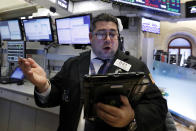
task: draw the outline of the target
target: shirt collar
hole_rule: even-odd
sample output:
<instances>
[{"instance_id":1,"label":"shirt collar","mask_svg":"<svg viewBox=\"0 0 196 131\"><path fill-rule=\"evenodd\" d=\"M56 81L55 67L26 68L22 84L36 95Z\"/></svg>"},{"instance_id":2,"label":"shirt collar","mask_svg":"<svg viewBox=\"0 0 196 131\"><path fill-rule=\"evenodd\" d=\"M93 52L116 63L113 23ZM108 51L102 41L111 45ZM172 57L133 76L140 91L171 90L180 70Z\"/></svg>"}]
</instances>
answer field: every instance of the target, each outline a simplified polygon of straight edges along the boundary
<instances>
[{"instance_id":1,"label":"shirt collar","mask_svg":"<svg viewBox=\"0 0 196 131\"><path fill-rule=\"evenodd\" d=\"M97 57L93 51L92 49L91 52L90 60L92 60L96 58L97 58Z\"/></svg>"},{"instance_id":2,"label":"shirt collar","mask_svg":"<svg viewBox=\"0 0 196 131\"><path fill-rule=\"evenodd\" d=\"M90 59L91 61L95 59L95 58L98 58L94 52L92 51L94 50L91 50ZM114 58L110 59L111 60ZM97 60L98 59L96 59L96 60Z\"/></svg>"}]
</instances>

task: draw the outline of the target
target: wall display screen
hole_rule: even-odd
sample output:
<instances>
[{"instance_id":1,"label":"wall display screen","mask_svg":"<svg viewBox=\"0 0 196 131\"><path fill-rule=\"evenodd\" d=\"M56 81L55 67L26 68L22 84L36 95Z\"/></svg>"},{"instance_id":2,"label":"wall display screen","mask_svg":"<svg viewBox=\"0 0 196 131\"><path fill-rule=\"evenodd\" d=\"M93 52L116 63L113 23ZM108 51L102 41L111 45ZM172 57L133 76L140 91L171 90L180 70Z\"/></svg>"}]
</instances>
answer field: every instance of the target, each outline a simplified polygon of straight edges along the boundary
<instances>
[{"instance_id":1,"label":"wall display screen","mask_svg":"<svg viewBox=\"0 0 196 131\"><path fill-rule=\"evenodd\" d=\"M16 62L18 61L18 57L25 58L26 52L25 54L26 48L26 43L23 41L8 41L7 44L7 60L10 62Z\"/></svg>"},{"instance_id":2,"label":"wall display screen","mask_svg":"<svg viewBox=\"0 0 196 131\"><path fill-rule=\"evenodd\" d=\"M186 11L186 17L196 17L196 1L189 1L185 3Z\"/></svg>"},{"instance_id":3,"label":"wall display screen","mask_svg":"<svg viewBox=\"0 0 196 131\"><path fill-rule=\"evenodd\" d=\"M142 18L142 31L144 31L153 33L160 34L160 22L158 21L153 20L145 18Z\"/></svg>"},{"instance_id":4,"label":"wall display screen","mask_svg":"<svg viewBox=\"0 0 196 131\"><path fill-rule=\"evenodd\" d=\"M68 1L66 0L57 0L57 5L58 5L64 9L66 9L67 11L68 7Z\"/></svg>"},{"instance_id":5,"label":"wall display screen","mask_svg":"<svg viewBox=\"0 0 196 131\"><path fill-rule=\"evenodd\" d=\"M26 41L39 42L52 42L54 40L53 35L51 21L50 17L39 17L41 18L26 19L22 20L24 28L26 39Z\"/></svg>"},{"instance_id":6,"label":"wall display screen","mask_svg":"<svg viewBox=\"0 0 196 131\"><path fill-rule=\"evenodd\" d=\"M55 19L56 23L57 37L59 45L60 44L90 44L89 36L90 28L91 18L91 14L88 14L84 15L74 16L70 16L68 17Z\"/></svg>"},{"instance_id":7,"label":"wall display screen","mask_svg":"<svg viewBox=\"0 0 196 131\"><path fill-rule=\"evenodd\" d=\"M176 15L180 15L180 0L112 0L112 1L121 3L133 5L146 8L159 11L169 13Z\"/></svg>"},{"instance_id":8,"label":"wall display screen","mask_svg":"<svg viewBox=\"0 0 196 131\"><path fill-rule=\"evenodd\" d=\"M1 39L6 41L15 40L23 40L23 37L21 31L21 27L20 20L16 19L12 19L14 20L10 20L0 21L0 31Z\"/></svg>"}]
</instances>

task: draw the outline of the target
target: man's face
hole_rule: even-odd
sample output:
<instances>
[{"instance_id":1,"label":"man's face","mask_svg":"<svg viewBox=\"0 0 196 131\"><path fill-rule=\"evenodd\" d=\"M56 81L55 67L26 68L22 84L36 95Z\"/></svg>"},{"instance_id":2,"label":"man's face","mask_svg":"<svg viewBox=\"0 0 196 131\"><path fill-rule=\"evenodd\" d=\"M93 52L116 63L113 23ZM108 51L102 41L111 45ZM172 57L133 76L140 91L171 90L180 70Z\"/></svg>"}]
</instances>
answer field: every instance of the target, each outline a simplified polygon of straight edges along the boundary
<instances>
[{"instance_id":1,"label":"man's face","mask_svg":"<svg viewBox=\"0 0 196 131\"><path fill-rule=\"evenodd\" d=\"M94 52L99 58L106 59L112 58L115 54L118 48L118 34L117 25L113 22L102 21L98 21L97 23L96 21L96 29L92 32L89 34L90 42L91 40L91 45L92 49Z\"/></svg>"}]
</instances>

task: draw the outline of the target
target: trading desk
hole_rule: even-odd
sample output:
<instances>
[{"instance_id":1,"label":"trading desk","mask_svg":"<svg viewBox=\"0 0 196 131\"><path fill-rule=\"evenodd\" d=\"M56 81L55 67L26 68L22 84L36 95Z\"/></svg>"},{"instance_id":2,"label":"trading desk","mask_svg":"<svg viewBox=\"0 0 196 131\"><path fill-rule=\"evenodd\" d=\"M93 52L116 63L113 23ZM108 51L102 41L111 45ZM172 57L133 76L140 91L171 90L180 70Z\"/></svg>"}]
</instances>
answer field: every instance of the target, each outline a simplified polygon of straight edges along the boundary
<instances>
[{"instance_id":1,"label":"trading desk","mask_svg":"<svg viewBox=\"0 0 196 131\"><path fill-rule=\"evenodd\" d=\"M41 108L37 107L34 101L34 95L33 97L34 91L34 86L30 83L25 81L24 85L8 84L0 84L0 130L3 131L54 131L57 129L58 125L58 121L59 107L51 108Z\"/></svg>"}]
</instances>

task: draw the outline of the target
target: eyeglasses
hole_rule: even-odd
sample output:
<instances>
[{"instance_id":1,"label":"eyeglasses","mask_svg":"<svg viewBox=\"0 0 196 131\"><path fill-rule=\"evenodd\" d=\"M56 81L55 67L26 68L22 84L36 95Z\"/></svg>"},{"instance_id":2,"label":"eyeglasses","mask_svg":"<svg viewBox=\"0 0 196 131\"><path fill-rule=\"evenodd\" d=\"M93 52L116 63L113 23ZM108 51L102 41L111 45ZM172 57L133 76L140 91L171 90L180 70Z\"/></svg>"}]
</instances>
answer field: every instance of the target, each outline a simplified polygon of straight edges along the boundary
<instances>
[{"instance_id":1,"label":"eyeglasses","mask_svg":"<svg viewBox=\"0 0 196 131\"><path fill-rule=\"evenodd\" d=\"M107 38L108 34L111 40L115 40L118 39L118 33L115 31L108 31L110 32L104 31L98 31L92 34L96 35L96 38L100 40L104 40Z\"/></svg>"}]
</instances>

